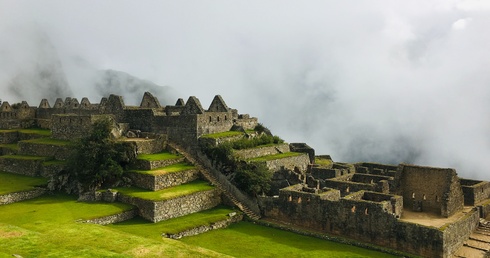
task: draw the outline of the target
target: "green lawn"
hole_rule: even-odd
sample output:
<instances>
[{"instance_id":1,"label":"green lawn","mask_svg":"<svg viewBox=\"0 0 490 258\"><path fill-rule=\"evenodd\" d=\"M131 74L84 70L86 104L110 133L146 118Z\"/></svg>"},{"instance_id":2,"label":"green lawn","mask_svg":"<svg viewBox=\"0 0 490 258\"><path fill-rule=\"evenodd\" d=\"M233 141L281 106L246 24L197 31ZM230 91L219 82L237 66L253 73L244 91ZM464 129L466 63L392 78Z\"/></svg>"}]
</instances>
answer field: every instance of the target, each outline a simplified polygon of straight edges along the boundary
<instances>
[{"instance_id":1,"label":"green lawn","mask_svg":"<svg viewBox=\"0 0 490 258\"><path fill-rule=\"evenodd\" d=\"M207 182L199 180L196 180L189 183L184 184L172 187L157 191L152 191L134 187L124 188L116 188L116 190L125 195L139 198L147 200L159 201L166 200L174 198L181 196L189 195L197 192L209 190L215 188Z\"/></svg>"},{"instance_id":2,"label":"green lawn","mask_svg":"<svg viewBox=\"0 0 490 258\"><path fill-rule=\"evenodd\" d=\"M242 222L232 225L225 229L214 230L200 235L183 238L180 240L186 243L221 252L236 257L396 257L391 255L361 248L353 246L301 235L282 230L276 229L254 224L250 222Z\"/></svg>"},{"instance_id":3,"label":"green lawn","mask_svg":"<svg viewBox=\"0 0 490 258\"><path fill-rule=\"evenodd\" d=\"M193 165L185 162L181 162L181 163L174 164L169 166L158 168L150 170L135 170L131 172L134 172L143 174L158 175L179 172L193 169L197 168Z\"/></svg>"},{"instance_id":4,"label":"green lawn","mask_svg":"<svg viewBox=\"0 0 490 258\"><path fill-rule=\"evenodd\" d=\"M167 152L161 152L163 153L149 154L141 154L137 156L137 159L151 161L166 160L173 159L177 159L183 157L180 155L174 154Z\"/></svg>"},{"instance_id":5,"label":"green lawn","mask_svg":"<svg viewBox=\"0 0 490 258\"><path fill-rule=\"evenodd\" d=\"M53 158L49 157L38 156L22 155L3 155L5 156L0 156L0 158L12 159L27 160L50 160Z\"/></svg>"},{"instance_id":6,"label":"green lawn","mask_svg":"<svg viewBox=\"0 0 490 258\"><path fill-rule=\"evenodd\" d=\"M219 257L220 254L197 247L188 245L181 242L169 239L154 240L134 235L109 227L85 223L77 223L76 220L105 216L133 208L126 204L103 203L87 203L77 202L75 197L63 195L52 195L38 198L22 202L0 206L0 257L12 257L12 253L27 257Z\"/></svg>"},{"instance_id":7,"label":"green lawn","mask_svg":"<svg viewBox=\"0 0 490 258\"><path fill-rule=\"evenodd\" d=\"M201 137L204 138L210 138L214 139L223 138L234 136L242 135L244 134L243 132L235 131L225 131L227 132L223 132L211 134L202 135Z\"/></svg>"},{"instance_id":8,"label":"green lawn","mask_svg":"<svg viewBox=\"0 0 490 258\"><path fill-rule=\"evenodd\" d=\"M319 158L315 158L315 164L326 166L328 166L332 164L333 162L331 160L327 159Z\"/></svg>"},{"instance_id":9,"label":"green lawn","mask_svg":"<svg viewBox=\"0 0 490 258\"><path fill-rule=\"evenodd\" d=\"M48 137L51 136L51 130L47 129L35 128L30 128L28 129L23 129L17 130L21 133L28 134L36 134Z\"/></svg>"},{"instance_id":10,"label":"green lawn","mask_svg":"<svg viewBox=\"0 0 490 258\"><path fill-rule=\"evenodd\" d=\"M18 143L14 143L12 144L0 144L0 147L2 147L14 150L18 150L19 148L17 144Z\"/></svg>"},{"instance_id":11,"label":"green lawn","mask_svg":"<svg viewBox=\"0 0 490 258\"><path fill-rule=\"evenodd\" d=\"M285 152L287 153L282 153L271 155L263 156L251 159L247 160L249 161L254 162L261 162L279 159L297 156L303 155L303 153L293 152Z\"/></svg>"},{"instance_id":12,"label":"green lawn","mask_svg":"<svg viewBox=\"0 0 490 258\"><path fill-rule=\"evenodd\" d=\"M203 225L209 225L215 222L227 219L229 213L234 212L232 209L222 206L219 207L184 216L163 221L156 223L152 223L139 217L123 222L107 226L122 231L148 238L157 240L161 239L162 232L163 233L175 234L190 229Z\"/></svg>"},{"instance_id":13,"label":"green lawn","mask_svg":"<svg viewBox=\"0 0 490 258\"><path fill-rule=\"evenodd\" d=\"M6 194L8 193L24 191L31 190L36 186L42 185L47 183L47 179L38 177L32 177L10 173L4 172L0 172L0 195Z\"/></svg>"},{"instance_id":14,"label":"green lawn","mask_svg":"<svg viewBox=\"0 0 490 258\"><path fill-rule=\"evenodd\" d=\"M36 138L38 139L35 139L25 140L21 142L26 142L40 144L46 144L60 146L65 146L73 144L73 142L67 140L63 140L51 138Z\"/></svg>"}]
</instances>

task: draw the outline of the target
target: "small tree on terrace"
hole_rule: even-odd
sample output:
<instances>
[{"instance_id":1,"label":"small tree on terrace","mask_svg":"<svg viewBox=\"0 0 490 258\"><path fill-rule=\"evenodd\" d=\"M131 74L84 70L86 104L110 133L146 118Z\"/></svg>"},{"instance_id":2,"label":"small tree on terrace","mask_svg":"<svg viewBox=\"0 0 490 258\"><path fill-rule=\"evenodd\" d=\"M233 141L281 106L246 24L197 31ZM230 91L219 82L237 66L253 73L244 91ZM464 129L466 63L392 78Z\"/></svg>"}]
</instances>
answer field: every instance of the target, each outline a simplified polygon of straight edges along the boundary
<instances>
[{"instance_id":1,"label":"small tree on terrace","mask_svg":"<svg viewBox=\"0 0 490 258\"><path fill-rule=\"evenodd\" d=\"M51 183L53 189L64 190L70 193L81 193L96 190L105 187L110 187L116 185L121 182L124 170L136 156L130 145L119 143L114 140L111 134L112 121L108 119L102 119L95 122L92 127L91 133L86 137L80 139L76 144L74 153L67 162L67 169L59 174Z\"/></svg>"}]
</instances>

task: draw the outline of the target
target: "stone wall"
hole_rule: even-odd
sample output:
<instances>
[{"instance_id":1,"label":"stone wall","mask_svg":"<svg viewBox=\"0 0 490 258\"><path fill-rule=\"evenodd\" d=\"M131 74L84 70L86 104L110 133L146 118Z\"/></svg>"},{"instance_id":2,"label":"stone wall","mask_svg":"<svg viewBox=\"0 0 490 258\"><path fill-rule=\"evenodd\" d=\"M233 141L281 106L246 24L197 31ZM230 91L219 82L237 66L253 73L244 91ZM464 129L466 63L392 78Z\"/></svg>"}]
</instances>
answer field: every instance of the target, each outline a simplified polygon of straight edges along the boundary
<instances>
[{"instance_id":1,"label":"stone wall","mask_svg":"<svg viewBox=\"0 0 490 258\"><path fill-rule=\"evenodd\" d=\"M25 142L21 141L18 143L19 149L19 153L22 155L37 156L41 156L52 157L58 160L67 160L73 152L74 150L72 147L67 145L63 146L51 144L41 144L30 142Z\"/></svg>"},{"instance_id":2,"label":"stone wall","mask_svg":"<svg viewBox=\"0 0 490 258\"><path fill-rule=\"evenodd\" d=\"M470 235L478 226L480 218L478 209L475 208L466 214L464 218L445 226L443 229L443 233L444 252L443 257L449 257L459 249L469 237Z\"/></svg>"},{"instance_id":3,"label":"stone wall","mask_svg":"<svg viewBox=\"0 0 490 258\"><path fill-rule=\"evenodd\" d=\"M29 176L39 176L41 170L42 164L44 160L42 159L23 159L15 158L15 156L0 156L0 166L3 171L18 174Z\"/></svg>"},{"instance_id":4,"label":"stone wall","mask_svg":"<svg viewBox=\"0 0 490 258\"><path fill-rule=\"evenodd\" d=\"M460 180L462 187L464 198L464 205L467 205L472 206L484 200L489 198L490 194L490 182L464 179L460 179Z\"/></svg>"},{"instance_id":5,"label":"stone wall","mask_svg":"<svg viewBox=\"0 0 490 258\"><path fill-rule=\"evenodd\" d=\"M157 222L168 219L183 216L192 213L212 208L221 203L221 192L217 189L212 189L214 190L203 191L173 199L162 201L156 201L144 200L139 198L131 197L120 194L118 194L118 201L131 204L137 206L139 211L139 215L145 219L153 222Z\"/></svg>"},{"instance_id":6,"label":"stone wall","mask_svg":"<svg viewBox=\"0 0 490 258\"><path fill-rule=\"evenodd\" d=\"M140 160L138 159L134 161L134 163L135 167L141 170L151 170L153 169L167 166L181 162L185 161L184 157L178 157L180 158L161 160L150 161L148 160Z\"/></svg>"},{"instance_id":7,"label":"stone wall","mask_svg":"<svg viewBox=\"0 0 490 258\"><path fill-rule=\"evenodd\" d=\"M145 189L156 191L173 186L179 185L193 181L199 178L199 171L196 169L191 169L189 170L171 173L167 173L159 175L153 175L142 173L135 172L125 173L132 180L132 184L138 187Z\"/></svg>"},{"instance_id":8,"label":"stone wall","mask_svg":"<svg viewBox=\"0 0 490 258\"><path fill-rule=\"evenodd\" d=\"M131 210L116 214L98 218L81 221L84 223L90 223L94 224L105 225L112 224L128 220L134 218L137 214L137 209L133 209Z\"/></svg>"},{"instance_id":9,"label":"stone wall","mask_svg":"<svg viewBox=\"0 0 490 258\"><path fill-rule=\"evenodd\" d=\"M0 144L9 144L16 143L18 140L18 132L16 131L2 131L4 132L0 132Z\"/></svg>"},{"instance_id":10,"label":"stone wall","mask_svg":"<svg viewBox=\"0 0 490 258\"><path fill-rule=\"evenodd\" d=\"M260 205L264 216L270 218L313 230L354 239L427 257L442 257L443 251L443 231L433 227L426 227L421 225L400 221L396 218L401 214L403 203L401 196L362 191L351 194L341 199L338 190L330 190L325 193L337 193L337 198L321 198L317 192L322 190L307 190L300 186L292 186L286 189L282 189L278 198L270 197L260 198Z\"/></svg>"},{"instance_id":11,"label":"stone wall","mask_svg":"<svg viewBox=\"0 0 490 258\"><path fill-rule=\"evenodd\" d=\"M270 171L275 172L280 171L282 167L283 168L294 170L296 168L297 168L302 172L306 172L310 161L308 154L304 153L301 153L300 155L271 160L266 161L257 163L264 163Z\"/></svg>"},{"instance_id":12,"label":"stone wall","mask_svg":"<svg viewBox=\"0 0 490 258\"><path fill-rule=\"evenodd\" d=\"M272 146L258 146L254 148L248 149L236 150L234 151L234 155L242 159L250 159L258 157L263 156L271 155L281 153L286 153L290 151L289 145L286 143L282 143L284 144L279 144Z\"/></svg>"},{"instance_id":13,"label":"stone wall","mask_svg":"<svg viewBox=\"0 0 490 258\"><path fill-rule=\"evenodd\" d=\"M464 201L462 189L454 169L449 169L428 167L409 165L400 165L397 178L397 194L404 197L404 204L406 209L412 209L416 211L426 211L435 213L443 216L448 217L458 211L462 210Z\"/></svg>"},{"instance_id":14,"label":"stone wall","mask_svg":"<svg viewBox=\"0 0 490 258\"><path fill-rule=\"evenodd\" d=\"M36 188L32 190L17 192L0 195L0 205L3 205L17 202L38 197L42 195L46 192L46 189L42 188Z\"/></svg>"},{"instance_id":15,"label":"stone wall","mask_svg":"<svg viewBox=\"0 0 490 258\"><path fill-rule=\"evenodd\" d=\"M162 236L165 237L175 239L179 239L183 237L196 235L212 230L228 227L230 224L238 222L242 220L243 220L243 214L237 214L233 215L229 214L229 218L219 221L213 223L209 225L204 225L194 228L183 231L175 234L171 234L163 233Z\"/></svg>"}]
</instances>

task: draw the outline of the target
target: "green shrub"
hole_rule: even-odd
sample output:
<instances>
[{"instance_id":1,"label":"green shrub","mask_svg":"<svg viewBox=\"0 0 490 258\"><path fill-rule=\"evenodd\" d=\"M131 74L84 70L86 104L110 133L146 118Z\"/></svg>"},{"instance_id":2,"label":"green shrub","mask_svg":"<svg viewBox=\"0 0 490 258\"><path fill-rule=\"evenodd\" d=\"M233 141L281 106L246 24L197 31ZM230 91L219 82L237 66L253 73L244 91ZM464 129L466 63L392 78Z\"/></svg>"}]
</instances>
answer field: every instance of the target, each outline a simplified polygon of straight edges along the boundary
<instances>
[{"instance_id":1,"label":"green shrub","mask_svg":"<svg viewBox=\"0 0 490 258\"><path fill-rule=\"evenodd\" d=\"M116 142L111 135L111 123L108 119L96 121L92 128L90 135L81 139L75 143L75 152L67 162L67 169L52 177L49 184L50 190L64 190L68 193L81 193L96 190L103 187L110 187L119 184L123 181L123 172L136 157L135 153L131 146L123 143Z\"/></svg>"},{"instance_id":2,"label":"green shrub","mask_svg":"<svg viewBox=\"0 0 490 258\"><path fill-rule=\"evenodd\" d=\"M253 196L269 191L272 177L272 175L264 164L241 163L238 167L233 181L237 187L241 189L249 194Z\"/></svg>"}]
</instances>

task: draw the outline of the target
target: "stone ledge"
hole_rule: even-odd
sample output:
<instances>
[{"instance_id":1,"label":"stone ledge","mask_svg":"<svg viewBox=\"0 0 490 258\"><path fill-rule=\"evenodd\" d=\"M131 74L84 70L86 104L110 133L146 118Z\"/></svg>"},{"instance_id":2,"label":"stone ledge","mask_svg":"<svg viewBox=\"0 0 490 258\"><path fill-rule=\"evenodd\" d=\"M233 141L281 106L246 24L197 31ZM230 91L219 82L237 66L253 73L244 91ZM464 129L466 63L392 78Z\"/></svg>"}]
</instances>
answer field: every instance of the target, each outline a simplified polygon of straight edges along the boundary
<instances>
[{"instance_id":1,"label":"stone ledge","mask_svg":"<svg viewBox=\"0 0 490 258\"><path fill-rule=\"evenodd\" d=\"M47 190L43 188L35 188L35 189L27 191L17 192L0 195L0 205L3 205L22 201L35 198L40 196L44 194Z\"/></svg>"},{"instance_id":2,"label":"stone ledge","mask_svg":"<svg viewBox=\"0 0 490 258\"><path fill-rule=\"evenodd\" d=\"M94 224L105 225L112 224L128 220L134 218L137 214L137 209L133 209L131 210L116 214L102 217L98 218L81 221L83 223L90 223Z\"/></svg>"},{"instance_id":3,"label":"stone ledge","mask_svg":"<svg viewBox=\"0 0 490 258\"><path fill-rule=\"evenodd\" d=\"M227 227L233 223L239 222L239 221L243 220L243 214L237 214L224 220L223 220L212 223L209 225L204 225L194 228L190 229L174 234L169 234L163 233L162 236L165 237L175 239L179 239L183 237L197 235L208 231Z\"/></svg>"}]
</instances>

